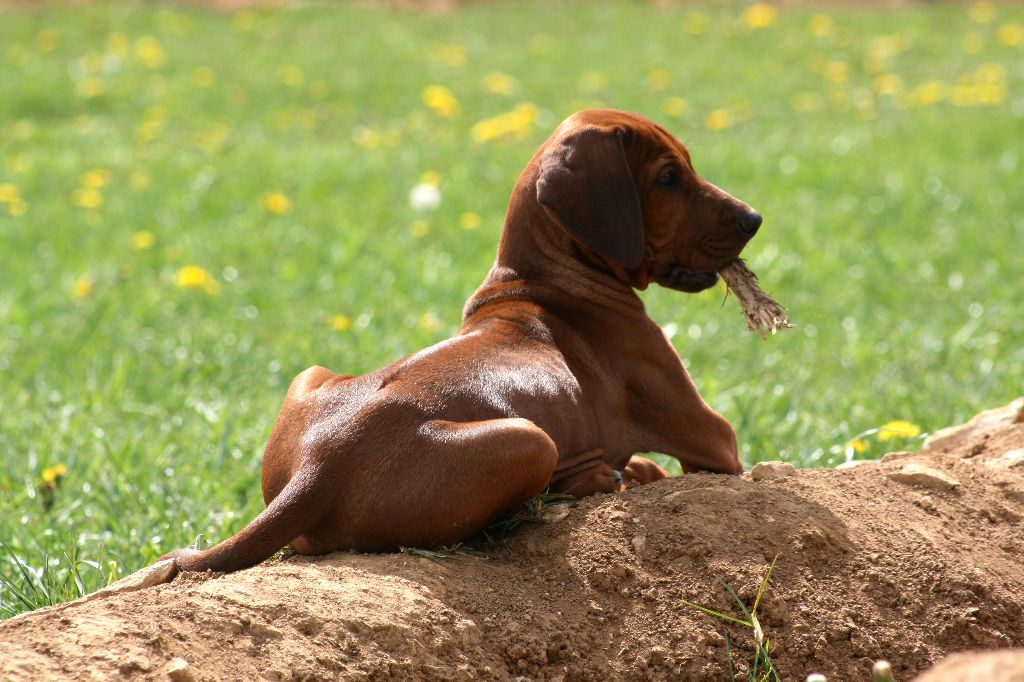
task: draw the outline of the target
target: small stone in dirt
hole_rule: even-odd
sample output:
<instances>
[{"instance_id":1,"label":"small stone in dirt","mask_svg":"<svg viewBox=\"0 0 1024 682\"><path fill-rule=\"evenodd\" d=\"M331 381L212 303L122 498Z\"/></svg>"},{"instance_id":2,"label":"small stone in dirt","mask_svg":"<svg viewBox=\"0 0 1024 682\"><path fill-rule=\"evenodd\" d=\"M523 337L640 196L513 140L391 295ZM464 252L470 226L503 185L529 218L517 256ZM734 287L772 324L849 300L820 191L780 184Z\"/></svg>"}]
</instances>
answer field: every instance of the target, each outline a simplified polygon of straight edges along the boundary
<instances>
[{"instance_id":1,"label":"small stone in dirt","mask_svg":"<svg viewBox=\"0 0 1024 682\"><path fill-rule=\"evenodd\" d=\"M779 479L791 476L795 473L796 469L792 464L779 461L769 461L756 463L751 470L751 476L753 480L758 481Z\"/></svg>"},{"instance_id":2,"label":"small stone in dirt","mask_svg":"<svg viewBox=\"0 0 1024 682\"><path fill-rule=\"evenodd\" d=\"M1024 449L1013 449L1005 452L996 458L985 461L986 466L996 469L1024 468Z\"/></svg>"},{"instance_id":3,"label":"small stone in dirt","mask_svg":"<svg viewBox=\"0 0 1024 682\"><path fill-rule=\"evenodd\" d=\"M554 504L546 508L541 514L541 520L547 523L555 523L561 521L567 517L570 511L569 505L564 503L557 504Z\"/></svg>"},{"instance_id":4,"label":"small stone in dirt","mask_svg":"<svg viewBox=\"0 0 1024 682\"><path fill-rule=\"evenodd\" d=\"M886 463L902 460L914 456L919 453L905 451L896 451L887 453L881 458L881 462Z\"/></svg>"},{"instance_id":5,"label":"small stone in dirt","mask_svg":"<svg viewBox=\"0 0 1024 682\"><path fill-rule=\"evenodd\" d=\"M856 468L865 465L874 464L878 464L879 460L862 460L854 459L840 464L835 467L836 470L843 470Z\"/></svg>"},{"instance_id":6,"label":"small stone in dirt","mask_svg":"<svg viewBox=\"0 0 1024 682\"><path fill-rule=\"evenodd\" d=\"M898 482L943 491L951 490L961 485L959 481L935 469L917 464L912 463L903 466L901 470L888 474L889 478Z\"/></svg>"},{"instance_id":7,"label":"small stone in dirt","mask_svg":"<svg viewBox=\"0 0 1024 682\"><path fill-rule=\"evenodd\" d=\"M166 559L154 563L123 578L82 598L82 602L108 597L115 594L137 591L169 582L178 574L178 567L174 559Z\"/></svg>"},{"instance_id":8,"label":"small stone in dirt","mask_svg":"<svg viewBox=\"0 0 1024 682\"><path fill-rule=\"evenodd\" d=\"M275 638L279 638L283 636L283 632L279 629L268 624L256 622L251 625L249 629L249 633L254 636L258 637Z\"/></svg>"},{"instance_id":9,"label":"small stone in dirt","mask_svg":"<svg viewBox=\"0 0 1024 682\"><path fill-rule=\"evenodd\" d=\"M643 554L646 544L646 535L637 535L632 538L631 544L636 554L642 558Z\"/></svg>"},{"instance_id":10,"label":"small stone in dirt","mask_svg":"<svg viewBox=\"0 0 1024 682\"><path fill-rule=\"evenodd\" d=\"M166 667L166 673L169 679L175 682L192 682L196 679L188 661L180 657L172 659Z\"/></svg>"},{"instance_id":11,"label":"small stone in dirt","mask_svg":"<svg viewBox=\"0 0 1024 682\"><path fill-rule=\"evenodd\" d=\"M924 495L918 499L914 501L914 504L925 510L930 511L935 510L935 505L933 499L928 495Z\"/></svg>"}]
</instances>

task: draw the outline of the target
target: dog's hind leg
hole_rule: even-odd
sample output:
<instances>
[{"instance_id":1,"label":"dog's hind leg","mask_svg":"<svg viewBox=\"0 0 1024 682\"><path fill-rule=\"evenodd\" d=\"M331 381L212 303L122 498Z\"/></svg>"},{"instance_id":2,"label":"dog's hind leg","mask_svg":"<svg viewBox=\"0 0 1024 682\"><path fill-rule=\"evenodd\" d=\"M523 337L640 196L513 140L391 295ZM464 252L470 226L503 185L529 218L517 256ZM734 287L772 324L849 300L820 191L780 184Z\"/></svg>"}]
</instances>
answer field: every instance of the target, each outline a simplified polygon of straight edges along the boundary
<instances>
[{"instance_id":1,"label":"dog's hind leg","mask_svg":"<svg viewBox=\"0 0 1024 682\"><path fill-rule=\"evenodd\" d=\"M312 509L323 509L325 499L330 493L322 481L318 480L315 471L307 469L298 472L288 483L277 497L252 521L232 537L207 550L180 549L165 555L161 559L175 558L179 570L192 571L203 571L208 570L228 572L254 565L268 558L306 530L318 520L308 512Z\"/></svg>"},{"instance_id":2,"label":"dog's hind leg","mask_svg":"<svg viewBox=\"0 0 1024 682\"><path fill-rule=\"evenodd\" d=\"M389 454L373 454L374 467L365 469L345 484L346 492L314 531L292 544L302 552L319 553L347 547L365 551L393 551L402 546L433 547L456 543L470 538L496 516L532 498L546 489L557 460L557 448L549 436L532 422L518 417L466 422L431 420L421 423L409 437L380 443L375 447L364 441L354 450L369 455L382 446Z\"/></svg>"}]
</instances>

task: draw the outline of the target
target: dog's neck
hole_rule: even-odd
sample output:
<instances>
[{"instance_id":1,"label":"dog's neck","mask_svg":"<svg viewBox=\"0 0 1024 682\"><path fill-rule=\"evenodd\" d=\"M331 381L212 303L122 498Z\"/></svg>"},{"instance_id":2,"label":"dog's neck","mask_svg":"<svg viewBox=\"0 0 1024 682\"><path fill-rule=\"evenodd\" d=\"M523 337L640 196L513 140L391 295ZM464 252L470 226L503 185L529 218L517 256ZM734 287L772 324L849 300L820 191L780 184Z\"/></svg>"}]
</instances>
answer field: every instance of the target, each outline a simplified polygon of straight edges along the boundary
<instances>
[{"instance_id":1,"label":"dog's neck","mask_svg":"<svg viewBox=\"0 0 1024 682\"><path fill-rule=\"evenodd\" d=\"M531 164L520 178L513 190L494 265L477 291L467 302L463 317L464 321L489 303L513 299L530 299L542 306L554 291L559 301L578 301L580 305L594 305L631 315L646 315L644 305L631 284L631 275L578 244L536 200L536 172Z\"/></svg>"}]
</instances>

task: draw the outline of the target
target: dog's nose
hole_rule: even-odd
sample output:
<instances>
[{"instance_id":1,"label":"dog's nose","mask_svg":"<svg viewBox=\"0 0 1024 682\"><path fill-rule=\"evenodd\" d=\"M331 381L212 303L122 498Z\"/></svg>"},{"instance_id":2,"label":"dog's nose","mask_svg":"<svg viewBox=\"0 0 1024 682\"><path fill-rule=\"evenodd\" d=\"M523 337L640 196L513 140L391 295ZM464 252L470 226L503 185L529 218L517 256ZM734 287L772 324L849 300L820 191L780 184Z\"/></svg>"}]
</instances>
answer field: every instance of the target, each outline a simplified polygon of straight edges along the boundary
<instances>
[{"instance_id":1,"label":"dog's nose","mask_svg":"<svg viewBox=\"0 0 1024 682\"><path fill-rule=\"evenodd\" d=\"M740 231L744 234L751 237L755 235L762 223L762 215L758 212L754 210L740 212L737 221Z\"/></svg>"}]
</instances>

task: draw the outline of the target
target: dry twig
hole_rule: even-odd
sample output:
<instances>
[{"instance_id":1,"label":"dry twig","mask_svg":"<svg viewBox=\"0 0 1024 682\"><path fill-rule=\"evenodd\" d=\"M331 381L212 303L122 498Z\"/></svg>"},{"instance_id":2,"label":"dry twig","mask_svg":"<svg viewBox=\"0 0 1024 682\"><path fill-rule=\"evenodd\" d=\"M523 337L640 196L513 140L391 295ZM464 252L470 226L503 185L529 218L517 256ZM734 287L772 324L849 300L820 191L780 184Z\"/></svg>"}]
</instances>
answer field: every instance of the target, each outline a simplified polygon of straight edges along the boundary
<instances>
[{"instance_id":1,"label":"dry twig","mask_svg":"<svg viewBox=\"0 0 1024 682\"><path fill-rule=\"evenodd\" d=\"M786 317L785 309L760 288L756 275L746 265L741 258L718 272L740 302L747 320L748 330L759 331L764 338L767 332L773 335L780 329L793 327Z\"/></svg>"}]
</instances>

